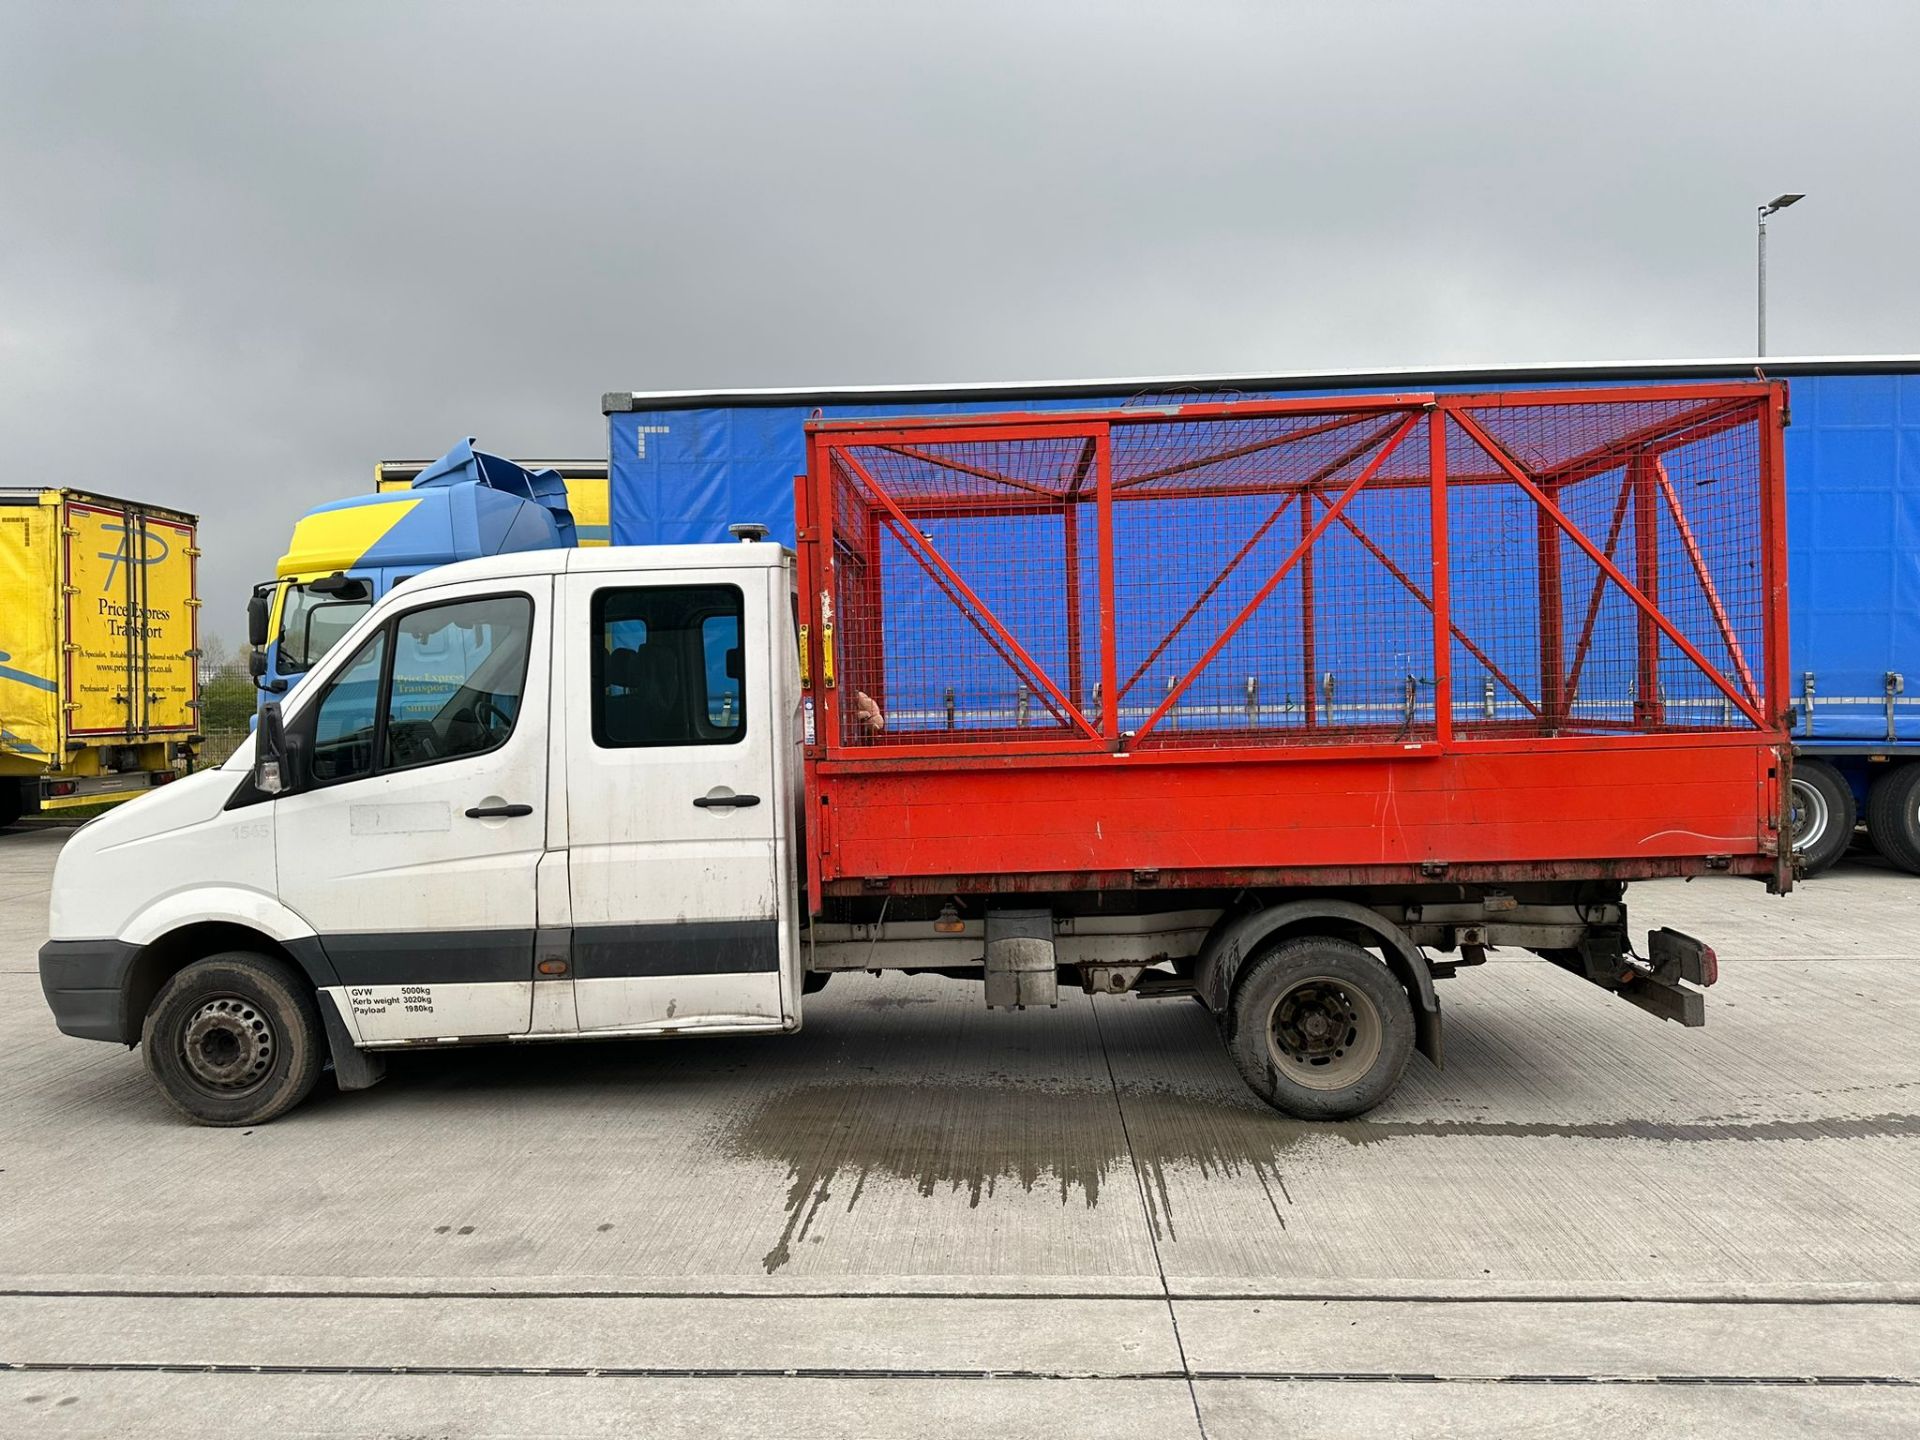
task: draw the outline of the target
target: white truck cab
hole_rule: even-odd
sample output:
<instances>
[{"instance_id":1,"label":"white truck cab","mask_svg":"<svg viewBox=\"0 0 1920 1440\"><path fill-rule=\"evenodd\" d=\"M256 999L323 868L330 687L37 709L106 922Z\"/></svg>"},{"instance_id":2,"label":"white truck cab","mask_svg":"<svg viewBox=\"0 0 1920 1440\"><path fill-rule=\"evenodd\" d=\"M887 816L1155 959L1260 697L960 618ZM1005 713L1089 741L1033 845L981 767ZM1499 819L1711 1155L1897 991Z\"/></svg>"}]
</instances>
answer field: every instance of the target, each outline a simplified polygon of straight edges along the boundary
<instances>
[{"instance_id":1,"label":"white truck cab","mask_svg":"<svg viewBox=\"0 0 1920 1440\"><path fill-rule=\"evenodd\" d=\"M373 1082L382 1048L485 1040L796 1030L802 984L795 829L802 773L792 554L770 543L519 554L439 567L380 600L228 763L84 825L65 846L56 870L42 984L63 1031L145 1047L148 1065L178 1107L209 1123L259 1123L302 1099L331 1050L344 1089Z\"/></svg>"}]
</instances>

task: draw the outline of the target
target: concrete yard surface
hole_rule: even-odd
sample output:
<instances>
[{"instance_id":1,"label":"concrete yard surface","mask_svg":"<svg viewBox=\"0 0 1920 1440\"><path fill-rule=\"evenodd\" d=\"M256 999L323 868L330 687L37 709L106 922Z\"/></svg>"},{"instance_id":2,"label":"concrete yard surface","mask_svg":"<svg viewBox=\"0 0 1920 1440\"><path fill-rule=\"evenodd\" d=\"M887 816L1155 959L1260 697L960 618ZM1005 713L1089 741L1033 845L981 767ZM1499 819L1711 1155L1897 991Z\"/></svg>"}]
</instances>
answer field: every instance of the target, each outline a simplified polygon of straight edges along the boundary
<instances>
[{"instance_id":1,"label":"concrete yard surface","mask_svg":"<svg viewBox=\"0 0 1920 1440\"><path fill-rule=\"evenodd\" d=\"M300 1110L252 1132L185 1125L152 1089L138 1053L60 1036L41 998L35 960L61 828L0 832L0 1435L405 1435L1149 1436L1646 1434L1903 1436L1920 1433L1920 916L1920 880L1856 860L1780 899L1735 879L1647 885L1629 892L1636 933L1667 923L1715 944L1723 966L1703 1031L1662 1023L1521 952L1501 952L1439 987L1448 1031L1444 1071L1416 1057L1394 1099L1361 1121L1292 1123L1252 1100L1193 1002L1065 995L1056 1011L986 1013L977 987L928 977L836 976L796 1037L479 1049L401 1056L380 1088L342 1096L328 1083Z\"/></svg>"}]
</instances>

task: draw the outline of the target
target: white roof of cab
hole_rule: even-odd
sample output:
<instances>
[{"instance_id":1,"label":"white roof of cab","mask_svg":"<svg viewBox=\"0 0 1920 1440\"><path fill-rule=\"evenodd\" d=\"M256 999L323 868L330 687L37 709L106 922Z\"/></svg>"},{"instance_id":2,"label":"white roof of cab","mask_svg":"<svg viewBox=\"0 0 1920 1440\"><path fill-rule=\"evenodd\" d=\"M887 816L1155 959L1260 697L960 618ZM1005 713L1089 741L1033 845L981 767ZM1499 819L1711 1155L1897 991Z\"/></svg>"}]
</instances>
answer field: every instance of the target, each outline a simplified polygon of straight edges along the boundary
<instances>
[{"instance_id":1,"label":"white roof of cab","mask_svg":"<svg viewBox=\"0 0 1920 1440\"><path fill-rule=\"evenodd\" d=\"M567 552L569 572L593 572L619 570L647 570L779 568L792 553L777 543L763 541L675 545L612 546L584 548Z\"/></svg>"},{"instance_id":2,"label":"white roof of cab","mask_svg":"<svg viewBox=\"0 0 1920 1440\"><path fill-rule=\"evenodd\" d=\"M417 595L430 588L490 579L504 580L568 572L646 571L779 568L791 553L772 541L749 544L735 542L691 545L620 546L524 551L449 563L429 569L403 583L408 595Z\"/></svg>"}]
</instances>

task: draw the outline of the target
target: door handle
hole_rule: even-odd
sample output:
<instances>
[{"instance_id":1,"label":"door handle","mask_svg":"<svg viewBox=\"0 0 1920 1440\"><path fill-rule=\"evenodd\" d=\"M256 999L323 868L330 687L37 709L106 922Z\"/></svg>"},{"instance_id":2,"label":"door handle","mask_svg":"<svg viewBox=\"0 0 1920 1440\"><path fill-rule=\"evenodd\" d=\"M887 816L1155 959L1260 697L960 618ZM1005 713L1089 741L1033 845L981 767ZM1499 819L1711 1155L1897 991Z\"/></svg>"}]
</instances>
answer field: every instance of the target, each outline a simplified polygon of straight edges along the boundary
<instances>
[{"instance_id":1,"label":"door handle","mask_svg":"<svg viewBox=\"0 0 1920 1440\"><path fill-rule=\"evenodd\" d=\"M528 804L500 804L495 805L470 807L464 813L467 818L516 818L533 814L533 807Z\"/></svg>"},{"instance_id":2,"label":"door handle","mask_svg":"<svg viewBox=\"0 0 1920 1440\"><path fill-rule=\"evenodd\" d=\"M760 803L760 797L752 794L733 794L723 796L709 795L697 797L692 801L694 805L701 808L746 808L756 806Z\"/></svg>"}]
</instances>

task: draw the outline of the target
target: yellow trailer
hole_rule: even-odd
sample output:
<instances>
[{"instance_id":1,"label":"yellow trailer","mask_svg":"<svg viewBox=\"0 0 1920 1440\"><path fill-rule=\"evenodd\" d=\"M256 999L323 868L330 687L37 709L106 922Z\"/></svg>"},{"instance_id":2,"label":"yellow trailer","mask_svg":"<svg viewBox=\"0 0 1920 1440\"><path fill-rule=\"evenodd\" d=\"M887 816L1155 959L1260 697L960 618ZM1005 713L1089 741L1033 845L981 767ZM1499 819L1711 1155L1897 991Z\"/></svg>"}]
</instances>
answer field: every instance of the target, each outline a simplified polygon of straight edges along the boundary
<instances>
[{"instance_id":1,"label":"yellow trailer","mask_svg":"<svg viewBox=\"0 0 1920 1440\"><path fill-rule=\"evenodd\" d=\"M0 488L0 824L12 823L22 812L124 800L173 779L175 760L191 760L199 740L197 682L199 600L196 593L197 517L161 507L59 487Z\"/></svg>"}]
</instances>

